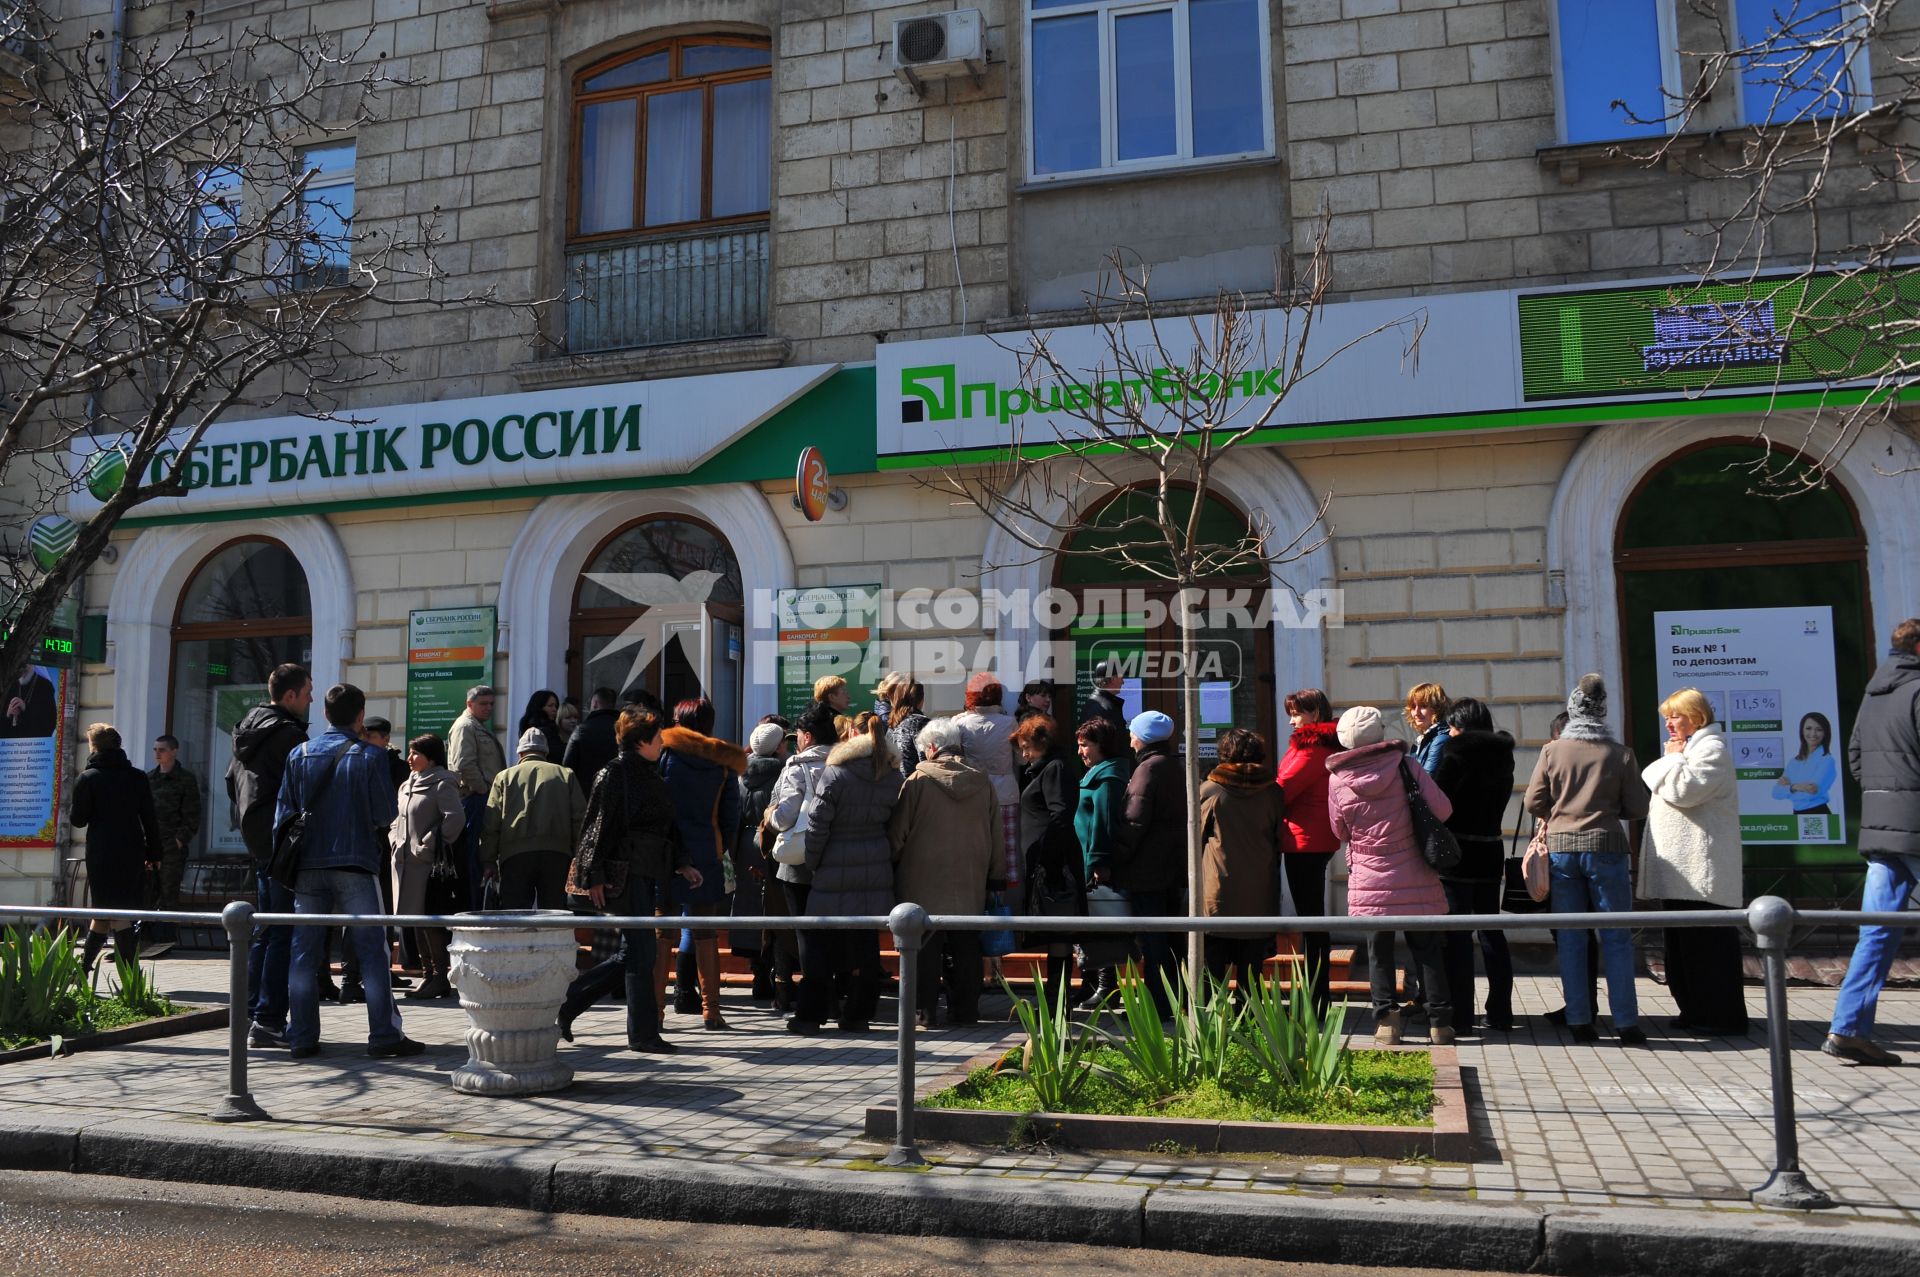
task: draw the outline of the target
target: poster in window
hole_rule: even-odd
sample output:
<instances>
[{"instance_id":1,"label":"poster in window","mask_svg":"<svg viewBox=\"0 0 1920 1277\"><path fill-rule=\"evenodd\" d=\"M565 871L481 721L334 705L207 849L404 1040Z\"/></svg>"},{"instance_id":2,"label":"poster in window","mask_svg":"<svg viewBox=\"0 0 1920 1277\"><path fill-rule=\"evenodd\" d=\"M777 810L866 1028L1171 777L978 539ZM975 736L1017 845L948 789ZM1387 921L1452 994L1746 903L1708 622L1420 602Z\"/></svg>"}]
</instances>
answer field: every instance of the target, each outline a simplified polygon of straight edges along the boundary
<instances>
[{"instance_id":1,"label":"poster in window","mask_svg":"<svg viewBox=\"0 0 1920 1277\"><path fill-rule=\"evenodd\" d=\"M211 689L211 716L209 741L214 742L209 754L217 765L209 765L206 780L208 791L206 805L207 854L241 856L247 852L240 830L234 822L232 804L226 792L225 781L226 760L231 756L230 744L235 727L248 711L268 700L267 684L220 685Z\"/></svg>"},{"instance_id":2,"label":"poster in window","mask_svg":"<svg viewBox=\"0 0 1920 1277\"><path fill-rule=\"evenodd\" d=\"M49 666L28 666L17 683L6 689L0 700L0 847L22 850L44 850L56 847L61 796L65 787L65 709L69 673Z\"/></svg>"},{"instance_id":3,"label":"poster in window","mask_svg":"<svg viewBox=\"0 0 1920 1277\"><path fill-rule=\"evenodd\" d=\"M1660 699L1688 686L1700 690L1712 705L1735 765L1744 844L1838 844L1845 839L1844 791L1840 781L1836 657L1830 606L1657 612L1654 616Z\"/></svg>"}]
</instances>

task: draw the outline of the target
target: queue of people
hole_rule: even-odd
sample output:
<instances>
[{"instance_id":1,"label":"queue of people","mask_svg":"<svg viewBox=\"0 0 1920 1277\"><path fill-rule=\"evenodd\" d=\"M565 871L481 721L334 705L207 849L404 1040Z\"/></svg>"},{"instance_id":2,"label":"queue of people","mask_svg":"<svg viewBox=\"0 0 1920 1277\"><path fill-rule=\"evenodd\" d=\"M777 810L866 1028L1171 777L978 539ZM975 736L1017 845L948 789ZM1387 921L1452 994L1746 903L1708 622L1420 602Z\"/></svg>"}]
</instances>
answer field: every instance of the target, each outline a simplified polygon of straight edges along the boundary
<instances>
[{"instance_id":1,"label":"queue of people","mask_svg":"<svg viewBox=\"0 0 1920 1277\"><path fill-rule=\"evenodd\" d=\"M977 913L1003 901L1025 915L1166 917L1186 913L1187 787L1172 718L1151 709L1127 716L1116 671L1098 666L1083 719L1069 731L1053 714L1051 687L1028 684L1009 713L1006 688L988 673L970 678L962 714L929 718L922 684L900 673L876 688L876 711L853 713L844 679L824 678L796 721L768 715L742 748L715 737L713 704L695 697L668 710L646 693L596 689L583 716L546 691L530 699L511 766L490 727L495 691L475 686L448 737L414 736L402 759L356 687L335 685L322 700L327 732L307 740L314 688L304 668L286 664L269 676L268 699L235 726L227 784L236 824L254 860L263 913L450 913L477 905L659 915L660 927L621 931L616 947L574 983L560 1018L563 1034L597 998L624 983L630 1047L651 1054L674 1050L661 1031L670 1008L725 1032L717 931L681 932L673 970L670 918L735 914L873 916L909 899L936 913ZM1223 917L1325 914L1333 860L1344 846L1351 916L1492 915L1509 883L1502 828L1515 787L1515 740L1483 702L1422 682L1400 706L1404 740L1375 706L1335 709L1318 688L1285 697L1290 737L1277 760L1260 734L1239 726L1220 733L1198 795L1201 915ZM1661 755L1645 765L1610 730L1606 680L1589 673L1575 683L1520 797L1548 858L1552 913L1738 909L1745 903L1735 767L1710 700L1696 689L1676 689L1659 707L1666 733ZM177 740L159 737L152 774L133 768L113 727L96 723L73 799L96 903L127 910L177 897L180 860L201 813L181 796ZM1857 716L1848 763L1862 787L1868 909L1903 909L1920 874L1920 620L1903 622ZM1431 1042L1515 1027L1512 963L1503 931L1370 932L1368 961L1376 1041L1392 1045L1422 1016ZM799 1034L868 1030L884 977L876 933L859 927L734 936L734 949L754 956L754 994ZM249 953L251 1045L316 1055L329 940L321 928L260 928ZM1669 927L1662 947L1676 1033L1737 1036L1748 1031L1739 927ZM1612 1034L1626 1046L1645 1043L1628 930L1564 927L1555 934L1564 1009L1548 1016L1579 1043L1599 1039L1598 980L1604 978ZM450 996L446 931L396 938L358 927L345 932L350 984L367 1007L370 1055L411 1055L392 981L357 977L395 968L403 940L424 971L409 1000ZM1178 936L1146 930L1126 938L1045 939L1049 987L1065 986L1077 965L1083 1001L1107 995L1130 969L1169 1014L1183 949ZM1873 1041L1874 1007L1899 936L1892 928L1863 928L1824 1050L1859 1065L1898 1062ZM977 1020L983 962L978 932L936 932L919 971L922 1025ZM1204 954L1212 978L1245 982L1274 958L1273 938L1213 935ZM1299 967L1318 1009L1329 1005L1329 936L1303 931ZM1781 773L1789 794L1818 787L1829 725L1802 725L1803 764ZM132 930L96 923L85 941L89 968L111 938L122 957L138 955ZM1419 830L1426 811L1449 828L1460 854L1435 866ZM276 842L302 825L303 855L289 882L270 873Z\"/></svg>"}]
</instances>

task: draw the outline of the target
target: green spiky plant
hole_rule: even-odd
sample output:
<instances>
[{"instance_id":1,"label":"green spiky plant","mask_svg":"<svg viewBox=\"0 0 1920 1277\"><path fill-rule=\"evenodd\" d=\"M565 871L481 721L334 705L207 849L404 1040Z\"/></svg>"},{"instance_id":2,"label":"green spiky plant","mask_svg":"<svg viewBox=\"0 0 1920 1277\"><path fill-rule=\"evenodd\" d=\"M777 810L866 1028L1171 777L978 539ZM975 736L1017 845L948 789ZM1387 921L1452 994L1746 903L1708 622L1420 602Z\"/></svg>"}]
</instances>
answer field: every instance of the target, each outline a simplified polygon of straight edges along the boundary
<instances>
[{"instance_id":1,"label":"green spiky plant","mask_svg":"<svg viewBox=\"0 0 1920 1277\"><path fill-rule=\"evenodd\" d=\"M1104 1001L1093 1008L1095 1015L1077 1024L1069 1012L1069 981L1061 981L1057 989L1049 989L1043 971L1034 971L1034 997L1031 1001L1015 996L1003 977L1002 984L1028 1037L1019 1065L1010 1071L1024 1078L1033 1090L1043 1110L1058 1111L1069 1107L1088 1082L1096 1077L1117 1080L1113 1071L1095 1062L1094 1053L1111 1042L1109 1036L1097 1026L1098 1012Z\"/></svg>"},{"instance_id":2,"label":"green spiky plant","mask_svg":"<svg viewBox=\"0 0 1920 1277\"><path fill-rule=\"evenodd\" d=\"M1237 1037L1281 1089L1312 1096L1324 1095L1345 1085L1351 1061L1344 1034L1345 1004L1335 1003L1323 1019L1315 1010L1308 980L1297 977L1283 993L1277 982L1260 976L1245 982L1245 1005Z\"/></svg>"}]
</instances>

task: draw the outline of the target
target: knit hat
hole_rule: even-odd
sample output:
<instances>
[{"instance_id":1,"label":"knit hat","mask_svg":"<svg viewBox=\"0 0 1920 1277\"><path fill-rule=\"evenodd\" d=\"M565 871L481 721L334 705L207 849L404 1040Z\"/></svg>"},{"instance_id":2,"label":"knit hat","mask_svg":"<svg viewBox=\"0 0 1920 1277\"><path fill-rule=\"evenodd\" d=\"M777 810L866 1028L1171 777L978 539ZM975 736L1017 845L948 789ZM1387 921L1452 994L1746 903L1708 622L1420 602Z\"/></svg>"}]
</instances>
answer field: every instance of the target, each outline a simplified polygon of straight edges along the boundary
<instances>
[{"instance_id":1,"label":"knit hat","mask_svg":"<svg viewBox=\"0 0 1920 1277\"><path fill-rule=\"evenodd\" d=\"M1604 720L1607 712L1607 690L1602 676L1596 672L1583 675L1568 697L1567 707L1570 717Z\"/></svg>"},{"instance_id":2,"label":"knit hat","mask_svg":"<svg viewBox=\"0 0 1920 1277\"><path fill-rule=\"evenodd\" d=\"M1133 718L1128 726L1131 735L1143 743L1150 744L1166 740L1172 735L1174 728L1174 721L1167 715L1158 711L1144 711Z\"/></svg>"},{"instance_id":3,"label":"knit hat","mask_svg":"<svg viewBox=\"0 0 1920 1277\"><path fill-rule=\"evenodd\" d=\"M549 744L544 732L538 728L528 728L520 737L517 743L517 752L521 755L538 755L545 758L549 751Z\"/></svg>"},{"instance_id":4,"label":"knit hat","mask_svg":"<svg viewBox=\"0 0 1920 1277\"><path fill-rule=\"evenodd\" d=\"M749 737L750 749L754 754L767 757L777 756L785 734L784 730L776 723L762 723L754 728Z\"/></svg>"},{"instance_id":5,"label":"knit hat","mask_svg":"<svg viewBox=\"0 0 1920 1277\"><path fill-rule=\"evenodd\" d=\"M1378 709L1370 706L1356 706L1346 710L1338 720L1336 731L1339 742L1344 748L1353 749L1380 742L1385 739L1386 733L1384 717Z\"/></svg>"}]
</instances>

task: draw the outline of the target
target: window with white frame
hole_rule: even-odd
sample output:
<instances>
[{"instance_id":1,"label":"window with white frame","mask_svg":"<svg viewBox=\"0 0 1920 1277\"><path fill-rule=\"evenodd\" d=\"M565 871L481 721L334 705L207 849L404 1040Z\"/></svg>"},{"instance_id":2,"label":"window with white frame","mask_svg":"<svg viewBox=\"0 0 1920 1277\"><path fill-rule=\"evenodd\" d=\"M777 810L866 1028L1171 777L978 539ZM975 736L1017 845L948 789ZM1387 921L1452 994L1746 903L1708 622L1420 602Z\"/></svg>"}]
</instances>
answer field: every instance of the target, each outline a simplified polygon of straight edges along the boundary
<instances>
[{"instance_id":1,"label":"window with white frame","mask_svg":"<svg viewBox=\"0 0 1920 1277\"><path fill-rule=\"evenodd\" d=\"M1265 0L1026 0L1027 173L1037 180L1266 156L1274 152Z\"/></svg>"},{"instance_id":2,"label":"window with white frame","mask_svg":"<svg viewBox=\"0 0 1920 1277\"><path fill-rule=\"evenodd\" d=\"M1714 128L1729 124L1778 125L1833 116L1850 110L1870 94L1862 13L1857 0L1726 0L1718 23L1700 21L1698 30L1681 30L1693 11L1675 0L1555 0L1555 51L1562 140L1568 144L1663 136L1693 122L1706 126L1698 109L1690 117L1682 109L1682 55L1702 55L1717 47L1732 50L1738 100L1713 120Z\"/></svg>"},{"instance_id":3,"label":"window with white frame","mask_svg":"<svg viewBox=\"0 0 1920 1277\"><path fill-rule=\"evenodd\" d=\"M309 147L301 155L302 173L307 179L298 199L299 224L293 247L294 286L298 288L336 287L347 284L351 268L351 230L355 201L355 143L350 140Z\"/></svg>"}]
</instances>

